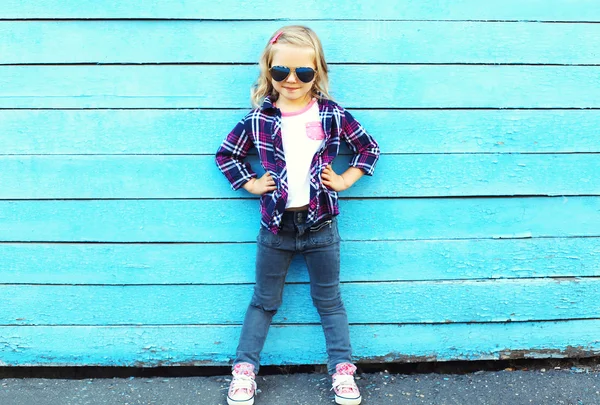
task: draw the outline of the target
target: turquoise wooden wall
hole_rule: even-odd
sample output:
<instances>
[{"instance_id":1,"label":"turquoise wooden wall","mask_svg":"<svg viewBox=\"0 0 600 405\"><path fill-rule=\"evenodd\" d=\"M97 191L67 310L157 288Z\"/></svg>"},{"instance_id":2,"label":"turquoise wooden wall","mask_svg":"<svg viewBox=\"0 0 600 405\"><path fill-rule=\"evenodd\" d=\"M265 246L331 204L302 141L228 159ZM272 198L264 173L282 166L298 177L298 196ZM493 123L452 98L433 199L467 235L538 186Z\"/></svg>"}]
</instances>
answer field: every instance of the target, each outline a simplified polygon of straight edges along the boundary
<instances>
[{"instance_id":1,"label":"turquoise wooden wall","mask_svg":"<svg viewBox=\"0 0 600 405\"><path fill-rule=\"evenodd\" d=\"M170 1L50 0L3 0L0 4L0 303L0 365L100 365L104 366L225 365L232 360L246 306L252 292L255 240L259 221L257 200L244 191L233 192L214 164L213 155L222 139L250 107L248 97L262 47L279 26L296 23L309 25L320 35L330 64L333 95L357 117L379 141L383 152L375 177L361 180L341 201L340 227L343 239L343 289L357 362L429 361L588 356L600 354L600 6L597 0L424 0L331 2ZM326 362L324 339L308 294L307 276L299 257L291 266L282 309L276 317L263 356L265 364L309 364ZM336 168L343 171L348 155L339 157Z\"/></svg>"}]
</instances>

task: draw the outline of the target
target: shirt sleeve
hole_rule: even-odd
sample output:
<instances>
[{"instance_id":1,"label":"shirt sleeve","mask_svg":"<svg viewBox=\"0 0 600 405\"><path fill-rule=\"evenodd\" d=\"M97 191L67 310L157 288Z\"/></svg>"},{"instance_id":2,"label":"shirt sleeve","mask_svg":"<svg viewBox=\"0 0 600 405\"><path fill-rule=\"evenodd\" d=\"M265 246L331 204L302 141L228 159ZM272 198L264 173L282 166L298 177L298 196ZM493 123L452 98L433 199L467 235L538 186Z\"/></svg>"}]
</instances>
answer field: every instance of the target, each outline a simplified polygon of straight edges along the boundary
<instances>
[{"instance_id":1,"label":"shirt sleeve","mask_svg":"<svg viewBox=\"0 0 600 405\"><path fill-rule=\"evenodd\" d=\"M243 161L250 149L254 146L252 141L245 130L245 119L242 119L227 136L217 151L215 160L218 168L226 177L230 183L233 190L237 190L250 180L257 177L256 173L252 169L249 163Z\"/></svg>"},{"instance_id":2,"label":"shirt sleeve","mask_svg":"<svg viewBox=\"0 0 600 405\"><path fill-rule=\"evenodd\" d=\"M352 167L356 167L362 169L368 175L372 175L380 155L380 150L378 145L372 136L368 134L362 126L349 112L344 110L344 117L342 126L344 140L348 146L354 153L354 155L349 164Z\"/></svg>"}]
</instances>

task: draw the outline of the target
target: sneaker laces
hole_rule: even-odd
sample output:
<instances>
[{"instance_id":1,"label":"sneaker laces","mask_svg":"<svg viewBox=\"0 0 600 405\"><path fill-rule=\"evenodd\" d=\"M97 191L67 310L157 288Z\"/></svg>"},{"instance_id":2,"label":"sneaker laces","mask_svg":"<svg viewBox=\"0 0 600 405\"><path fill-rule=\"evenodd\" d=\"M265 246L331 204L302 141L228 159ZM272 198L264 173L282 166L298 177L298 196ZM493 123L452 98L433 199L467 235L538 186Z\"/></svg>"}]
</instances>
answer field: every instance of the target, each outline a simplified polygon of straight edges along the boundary
<instances>
[{"instance_id":1,"label":"sneaker laces","mask_svg":"<svg viewBox=\"0 0 600 405\"><path fill-rule=\"evenodd\" d=\"M254 390L256 390L256 383L253 377L243 374L239 374L235 373L230 386L230 392L234 393L239 390L245 390L249 393Z\"/></svg>"},{"instance_id":2,"label":"sneaker laces","mask_svg":"<svg viewBox=\"0 0 600 405\"><path fill-rule=\"evenodd\" d=\"M358 388L352 375L336 375L333 382L332 386L332 390L336 390L336 393L343 394L358 394Z\"/></svg>"}]
</instances>

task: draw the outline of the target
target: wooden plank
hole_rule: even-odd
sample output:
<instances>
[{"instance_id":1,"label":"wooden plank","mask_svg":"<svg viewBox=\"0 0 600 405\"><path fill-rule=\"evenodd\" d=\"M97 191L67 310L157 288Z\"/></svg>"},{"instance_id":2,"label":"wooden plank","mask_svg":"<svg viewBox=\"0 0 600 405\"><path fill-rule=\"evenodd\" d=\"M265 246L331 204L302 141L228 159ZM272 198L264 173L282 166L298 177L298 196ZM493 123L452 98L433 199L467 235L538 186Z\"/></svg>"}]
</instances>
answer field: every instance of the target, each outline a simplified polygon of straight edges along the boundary
<instances>
[{"instance_id":1,"label":"wooden plank","mask_svg":"<svg viewBox=\"0 0 600 405\"><path fill-rule=\"evenodd\" d=\"M9 327L0 326L0 340L4 348L0 366L129 366L142 367L186 365L231 365L241 328L237 326L176 326L96 327L74 326ZM565 320L559 322L425 325L350 325L354 361L362 363L449 361L454 360L489 360L587 357L600 355L600 345L597 338L600 333L600 320ZM325 342L320 326L274 326L270 330L261 359L261 364L326 364Z\"/></svg>"},{"instance_id":2,"label":"wooden plank","mask_svg":"<svg viewBox=\"0 0 600 405\"><path fill-rule=\"evenodd\" d=\"M411 1L413 0L371 2L367 0L354 1L351 7L340 7L336 4L314 0L307 0L303 2L287 2L280 7L274 7L269 1L225 0L218 3L193 0L179 0L173 3L156 0L146 0L142 8L136 0L35 0L24 3L19 0L4 0L0 6L0 18L9 19L29 19L33 18L48 19L107 19L139 18L150 19L200 19L235 20L240 19L257 20L282 19L287 21L291 18L328 20L332 19L353 20L371 19L428 20L513 20L558 21L600 21L600 11L595 0L532 0L525 2L517 0L508 0L483 4L476 0L462 0L450 2L443 0ZM282 20L282 25L288 22Z\"/></svg>"},{"instance_id":3,"label":"wooden plank","mask_svg":"<svg viewBox=\"0 0 600 405\"><path fill-rule=\"evenodd\" d=\"M115 200L47 201L0 201L0 240L7 242L210 242L250 242L255 240L259 225L258 201L254 200L221 200ZM507 238L600 236L600 197L532 197L528 198L371 199L367 200L343 200L339 203L342 214L338 220L343 240L381 240Z\"/></svg>"},{"instance_id":4,"label":"wooden plank","mask_svg":"<svg viewBox=\"0 0 600 405\"><path fill-rule=\"evenodd\" d=\"M226 135L245 114L248 110L0 110L0 154L214 154ZM600 152L600 138L597 130L600 126L600 110L351 110L352 113L377 140L384 153L523 153Z\"/></svg>"},{"instance_id":5,"label":"wooden plank","mask_svg":"<svg viewBox=\"0 0 600 405\"><path fill-rule=\"evenodd\" d=\"M448 66L426 65L342 65L331 67L332 95L348 108L600 108L600 66L496 66L460 65ZM249 104L248 92L257 75L257 66L174 65L44 66L0 66L0 108L203 108L248 108ZM362 83L356 87L357 80Z\"/></svg>"},{"instance_id":6,"label":"wooden plank","mask_svg":"<svg viewBox=\"0 0 600 405\"><path fill-rule=\"evenodd\" d=\"M350 323L360 324L495 322L576 319L589 319L597 317L600 307L598 296L600 277L584 278L554 279L447 281L343 283L340 288ZM253 285L229 285L94 286L74 286L8 285L0 286L0 300L12 303L0 315L0 325L178 325L242 324L253 289ZM319 316L313 306L308 284L292 284L285 286L283 304L272 320L278 324L319 324ZM223 305L223 299L235 301L239 305Z\"/></svg>"},{"instance_id":7,"label":"wooden plank","mask_svg":"<svg viewBox=\"0 0 600 405\"><path fill-rule=\"evenodd\" d=\"M459 155L383 155L378 163L376 175L365 179L341 195L348 197L492 196L533 195L600 195L600 154L583 154L533 155L501 154ZM0 199L47 199L156 198L248 198L252 195L244 191L232 191L229 183L216 167L215 158L211 156L11 156L0 157ZM334 169L340 174L348 168L350 156L339 156L334 162ZM247 159L260 176L264 173L256 156Z\"/></svg>"},{"instance_id":8,"label":"wooden plank","mask_svg":"<svg viewBox=\"0 0 600 405\"><path fill-rule=\"evenodd\" d=\"M256 247L253 243L192 244L22 244L0 243L2 284L65 284L70 285L93 284L113 285L148 284L242 284L254 282L254 260ZM468 240L355 242L351 241L342 242L341 282L380 281L405 281L557 277L591 277L600 275L600 238L549 238L544 239L520 239ZM287 277L288 282L296 283L309 281L302 255L297 255L292 261ZM246 258L232 261L231 257Z\"/></svg>"},{"instance_id":9,"label":"wooden plank","mask_svg":"<svg viewBox=\"0 0 600 405\"><path fill-rule=\"evenodd\" d=\"M559 64L599 64L600 44L592 39L600 37L600 26L596 24L556 24L479 22L399 21L290 21L285 24L309 25L322 39L328 63L504 63ZM9 21L0 23L0 37L12 39L0 43L0 64L68 63L256 63L268 39L282 24L278 21L239 21L226 24L220 21L142 21L121 20L117 21Z\"/></svg>"}]
</instances>

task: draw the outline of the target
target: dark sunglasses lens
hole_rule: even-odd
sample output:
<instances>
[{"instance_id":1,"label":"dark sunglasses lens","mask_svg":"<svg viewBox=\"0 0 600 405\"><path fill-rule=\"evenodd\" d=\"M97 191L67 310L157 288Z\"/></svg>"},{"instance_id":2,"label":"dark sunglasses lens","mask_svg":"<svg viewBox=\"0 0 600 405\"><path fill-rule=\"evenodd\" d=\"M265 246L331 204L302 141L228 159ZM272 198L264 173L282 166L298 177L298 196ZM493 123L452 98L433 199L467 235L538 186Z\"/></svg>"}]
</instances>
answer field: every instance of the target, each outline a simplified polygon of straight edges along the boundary
<instances>
[{"instance_id":1,"label":"dark sunglasses lens","mask_svg":"<svg viewBox=\"0 0 600 405\"><path fill-rule=\"evenodd\" d=\"M315 75L315 71L311 68L304 68L300 67L302 68L296 68L295 72L298 79L303 82L306 83L312 81Z\"/></svg>"},{"instance_id":2,"label":"dark sunglasses lens","mask_svg":"<svg viewBox=\"0 0 600 405\"><path fill-rule=\"evenodd\" d=\"M288 76L290 72L290 69L286 67L279 66L275 66L270 69L271 75L274 80L278 82L285 80Z\"/></svg>"}]
</instances>

